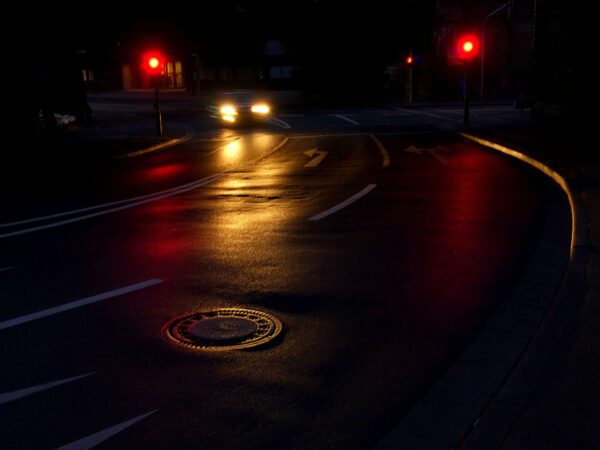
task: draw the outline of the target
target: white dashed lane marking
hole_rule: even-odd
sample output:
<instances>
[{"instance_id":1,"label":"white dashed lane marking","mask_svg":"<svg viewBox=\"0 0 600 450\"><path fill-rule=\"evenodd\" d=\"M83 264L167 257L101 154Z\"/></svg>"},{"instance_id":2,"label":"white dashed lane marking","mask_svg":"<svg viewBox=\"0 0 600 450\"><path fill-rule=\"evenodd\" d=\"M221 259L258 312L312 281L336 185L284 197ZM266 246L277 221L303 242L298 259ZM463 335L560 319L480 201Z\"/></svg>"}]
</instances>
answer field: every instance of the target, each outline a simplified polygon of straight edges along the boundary
<instances>
[{"instance_id":1,"label":"white dashed lane marking","mask_svg":"<svg viewBox=\"0 0 600 450\"><path fill-rule=\"evenodd\" d=\"M61 447L55 450L87 450L95 447L119 433L130 427L158 411L157 409L129 420L105 429L101 431L83 438Z\"/></svg>"},{"instance_id":2,"label":"white dashed lane marking","mask_svg":"<svg viewBox=\"0 0 600 450\"><path fill-rule=\"evenodd\" d=\"M348 206L361 198L366 195L378 185L375 184L370 184L362 190L356 194L337 205L325 211L314 216L309 219L311 221L318 221L330 215L335 213L344 208Z\"/></svg>"},{"instance_id":3,"label":"white dashed lane marking","mask_svg":"<svg viewBox=\"0 0 600 450\"><path fill-rule=\"evenodd\" d=\"M30 387L24 388L10 392L0 394L0 405L14 401L34 394L40 392L87 377L92 375L96 372L89 373L73 377L54 381Z\"/></svg>"},{"instance_id":4,"label":"white dashed lane marking","mask_svg":"<svg viewBox=\"0 0 600 450\"><path fill-rule=\"evenodd\" d=\"M163 280L155 279L151 279L146 281L138 283L125 287L92 296L55 307L36 312L2 322L0 322L0 330L4 330L30 322L41 319L67 311L109 299L159 284Z\"/></svg>"}]
</instances>

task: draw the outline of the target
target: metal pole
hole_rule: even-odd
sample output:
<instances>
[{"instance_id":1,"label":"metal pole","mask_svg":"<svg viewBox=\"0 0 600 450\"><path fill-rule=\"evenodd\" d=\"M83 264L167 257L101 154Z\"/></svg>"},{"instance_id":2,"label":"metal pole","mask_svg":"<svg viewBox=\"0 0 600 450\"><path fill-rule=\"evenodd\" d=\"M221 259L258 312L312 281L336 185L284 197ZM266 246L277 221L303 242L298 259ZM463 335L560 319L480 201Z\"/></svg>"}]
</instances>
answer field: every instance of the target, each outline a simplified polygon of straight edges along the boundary
<instances>
[{"instance_id":1,"label":"metal pole","mask_svg":"<svg viewBox=\"0 0 600 450\"><path fill-rule=\"evenodd\" d=\"M466 127L469 123L469 86L469 62L465 62L465 67L464 80L465 84L464 103L464 124Z\"/></svg>"},{"instance_id":2,"label":"metal pole","mask_svg":"<svg viewBox=\"0 0 600 450\"><path fill-rule=\"evenodd\" d=\"M413 102L413 65L411 64L409 68L409 104L412 104Z\"/></svg>"},{"instance_id":3,"label":"metal pole","mask_svg":"<svg viewBox=\"0 0 600 450\"><path fill-rule=\"evenodd\" d=\"M412 49L409 54L410 59L409 70L409 104L413 104L413 69L414 61Z\"/></svg>"},{"instance_id":4,"label":"metal pole","mask_svg":"<svg viewBox=\"0 0 600 450\"><path fill-rule=\"evenodd\" d=\"M536 42L537 25L538 15L538 0L534 0L533 10L532 29L532 45L531 45L534 56L535 58Z\"/></svg>"},{"instance_id":5,"label":"metal pole","mask_svg":"<svg viewBox=\"0 0 600 450\"><path fill-rule=\"evenodd\" d=\"M156 124L157 136L162 136L163 134L163 123L162 116L159 103L159 86L158 79L157 79L155 87L155 97L156 119Z\"/></svg>"},{"instance_id":6,"label":"metal pole","mask_svg":"<svg viewBox=\"0 0 600 450\"><path fill-rule=\"evenodd\" d=\"M484 73L485 67L484 63L485 59L485 29L487 22L490 18L504 9L509 7L509 3L507 2L496 9L485 17L482 24L481 41L481 63L480 86L480 97L483 97L484 93Z\"/></svg>"}]
</instances>

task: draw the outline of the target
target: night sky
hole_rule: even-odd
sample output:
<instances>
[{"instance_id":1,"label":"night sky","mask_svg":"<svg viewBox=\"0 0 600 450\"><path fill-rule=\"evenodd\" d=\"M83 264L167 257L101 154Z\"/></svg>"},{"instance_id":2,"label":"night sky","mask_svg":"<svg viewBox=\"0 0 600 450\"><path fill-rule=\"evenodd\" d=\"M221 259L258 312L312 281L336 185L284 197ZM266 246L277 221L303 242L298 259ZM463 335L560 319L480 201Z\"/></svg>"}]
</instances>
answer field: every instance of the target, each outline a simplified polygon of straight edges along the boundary
<instances>
[{"instance_id":1,"label":"night sky","mask_svg":"<svg viewBox=\"0 0 600 450\"><path fill-rule=\"evenodd\" d=\"M178 4L169 10L164 4L129 3L125 6L116 2L88 5L62 6L49 3L41 5L27 16L29 44L76 50L106 48L128 40L168 41L172 45L183 46L191 50L207 48L217 52L226 52L237 46L242 54L244 46L261 45L268 39L280 39L289 49L306 57L379 58L400 49L411 47L425 47L430 43L435 4L434 0L408 1L379 0L357 4L340 1L291 0L285 2L263 1L203 1L190 5Z\"/></svg>"}]
</instances>

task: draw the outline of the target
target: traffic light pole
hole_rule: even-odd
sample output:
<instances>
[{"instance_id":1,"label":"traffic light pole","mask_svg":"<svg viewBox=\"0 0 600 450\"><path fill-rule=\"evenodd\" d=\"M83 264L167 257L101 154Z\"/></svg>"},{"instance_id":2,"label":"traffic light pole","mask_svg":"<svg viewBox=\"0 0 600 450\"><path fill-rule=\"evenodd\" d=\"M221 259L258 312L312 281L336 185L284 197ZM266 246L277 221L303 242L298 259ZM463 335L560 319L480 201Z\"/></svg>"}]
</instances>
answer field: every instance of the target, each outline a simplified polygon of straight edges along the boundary
<instances>
[{"instance_id":1,"label":"traffic light pole","mask_svg":"<svg viewBox=\"0 0 600 450\"><path fill-rule=\"evenodd\" d=\"M412 48L409 53L409 55L407 59L408 67L408 71L409 93L409 104L413 104L413 94L414 90L413 77L413 72L414 60Z\"/></svg>"},{"instance_id":2,"label":"traffic light pole","mask_svg":"<svg viewBox=\"0 0 600 450\"><path fill-rule=\"evenodd\" d=\"M470 105L469 104L470 100L469 83L469 62L465 62L464 84L465 88L464 93L464 124L466 127L469 123L469 116L470 112L469 109Z\"/></svg>"},{"instance_id":3,"label":"traffic light pole","mask_svg":"<svg viewBox=\"0 0 600 450\"><path fill-rule=\"evenodd\" d=\"M160 109L159 98L159 81L158 76L155 81L155 97L156 119L156 124L157 136L162 136L163 134L163 125L162 114Z\"/></svg>"},{"instance_id":4,"label":"traffic light pole","mask_svg":"<svg viewBox=\"0 0 600 450\"><path fill-rule=\"evenodd\" d=\"M413 82L413 64L411 63L409 67L409 104L412 104L413 102L413 91L414 87Z\"/></svg>"}]
</instances>

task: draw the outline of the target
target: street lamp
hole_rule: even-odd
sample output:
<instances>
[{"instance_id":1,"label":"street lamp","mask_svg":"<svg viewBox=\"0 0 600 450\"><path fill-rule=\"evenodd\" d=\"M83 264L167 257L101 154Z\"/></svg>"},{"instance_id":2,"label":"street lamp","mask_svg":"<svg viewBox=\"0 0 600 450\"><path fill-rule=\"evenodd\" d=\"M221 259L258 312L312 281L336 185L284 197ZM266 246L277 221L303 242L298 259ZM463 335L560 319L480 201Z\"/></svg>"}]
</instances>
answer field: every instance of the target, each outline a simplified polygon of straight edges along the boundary
<instances>
[{"instance_id":1,"label":"street lamp","mask_svg":"<svg viewBox=\"0 0 600 450\"><path fill-rule=\"evenodd\" d=\"M485 28L488 20L496 14L509 7L509 1L496 9L489 14L485 17L482 24L481 41L481 64L480 87L480 96L483 97L484 93L484 72L485 68L484 64L485 50Z\"/></svg>"}]
</instances>

